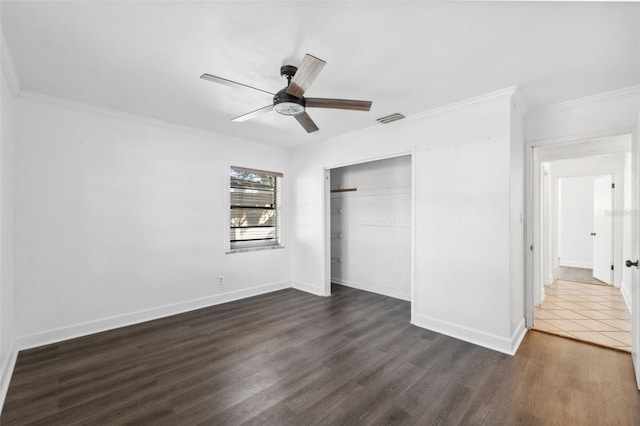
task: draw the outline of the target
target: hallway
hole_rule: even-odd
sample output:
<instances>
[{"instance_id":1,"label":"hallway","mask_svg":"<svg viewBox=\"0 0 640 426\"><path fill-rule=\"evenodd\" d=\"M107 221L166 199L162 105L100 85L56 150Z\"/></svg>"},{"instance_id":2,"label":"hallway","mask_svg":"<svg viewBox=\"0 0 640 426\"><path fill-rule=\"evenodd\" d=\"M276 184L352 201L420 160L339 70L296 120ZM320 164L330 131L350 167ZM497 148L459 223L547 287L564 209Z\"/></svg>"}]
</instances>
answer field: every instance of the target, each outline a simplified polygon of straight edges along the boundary
<instances>
[{"instance_id":1,"label":"hallway","mask_svg":"<svg viewBox=\"0 0 640 426\"><path fill-rule=\"evenodd\" d=\"M535 309L534 329L570 338L613 348L631 353L631 316L623 299L619 289L609 286L568 281L556 280L552 285L544 287L546 295L543 302Z\"/></svg>"}]
</instances>

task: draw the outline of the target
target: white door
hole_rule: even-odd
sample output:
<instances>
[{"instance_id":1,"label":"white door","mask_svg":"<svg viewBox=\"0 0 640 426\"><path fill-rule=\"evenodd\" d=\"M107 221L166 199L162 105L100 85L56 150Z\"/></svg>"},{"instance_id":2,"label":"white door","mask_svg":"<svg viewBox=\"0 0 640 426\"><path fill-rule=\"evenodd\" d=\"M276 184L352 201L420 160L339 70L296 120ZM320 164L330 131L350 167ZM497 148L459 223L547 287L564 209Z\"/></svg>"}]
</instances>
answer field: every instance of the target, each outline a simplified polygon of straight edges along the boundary
<instances>
[{"instance_id":1,"label":"white door","mask_svg":"<svg viewBox=\"0 0 640 426\"><path fill-rule=\"evenodd\" d=\"M640 256L640 213L640 176L640 125L639 125L634 136L632 147L632 213L634 216L631 229L633 258L628 260L636 265ZM631 291L632 305L632 357L636 375L637 386L640 390L640 269L636 266L629 264L632 271L632 287Z\"/></svg>"},{"instance_id":2,"label":"white door","mask_svg":"<svg viewBox=\"0 0 640 426\"><path fill-rule=\"evenodd\" d=\"M608 175L594 179L594 227L592 235L593 237L593 277L607 284L612 284L612 269L613 225L612 203L613 199L612 188L612 176Z\"/></svg>"}]
</instances>

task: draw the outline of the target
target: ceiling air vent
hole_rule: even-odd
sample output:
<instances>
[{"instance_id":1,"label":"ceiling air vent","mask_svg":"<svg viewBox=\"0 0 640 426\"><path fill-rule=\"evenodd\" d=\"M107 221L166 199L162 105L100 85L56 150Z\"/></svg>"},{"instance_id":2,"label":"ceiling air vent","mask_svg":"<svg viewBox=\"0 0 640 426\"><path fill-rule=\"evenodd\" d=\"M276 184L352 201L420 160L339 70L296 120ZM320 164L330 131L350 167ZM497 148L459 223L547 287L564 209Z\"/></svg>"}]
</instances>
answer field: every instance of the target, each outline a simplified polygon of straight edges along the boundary
<instances>
[{"instance_id":1,"label":"ceiling air vent","mask_svg":"<svg viewBox=\"0 0 640 426\"><path fill-rule=\"evenodd\" d=\"M405 118L405 116L399 113L395 113L390 115L376 119L376 121L377 121L383 124L387 124Z\"/></svg>"}]
</instances>

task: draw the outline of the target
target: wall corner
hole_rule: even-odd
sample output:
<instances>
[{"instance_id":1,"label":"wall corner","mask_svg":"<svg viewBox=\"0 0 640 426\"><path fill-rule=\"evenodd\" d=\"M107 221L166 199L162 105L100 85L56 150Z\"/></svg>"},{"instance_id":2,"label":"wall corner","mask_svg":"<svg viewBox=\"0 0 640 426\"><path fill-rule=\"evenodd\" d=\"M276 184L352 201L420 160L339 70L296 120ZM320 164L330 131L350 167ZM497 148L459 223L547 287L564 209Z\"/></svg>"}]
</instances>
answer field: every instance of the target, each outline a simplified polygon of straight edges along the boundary
<instances>
[{"instance_id":1,"label":"wall corner","mask_svg":"<svg viewBox=\"0 0 640 426\"><path fill-rule=\"evenodd\" d=\"M511 99L512 111L516 112L524 119L528 113L529 109L525 98L522 91L519 86L514 86L513 91L511 95Z\"/></svg>"},{"instance_id":2,"label":"wall corner","mask_svg":"<svg viewBox=\"0 0 640 426\"><path fill-rule=\"evenodd\" d=\"M0 25L0 67L5 76L13 96L17 97L22 90L18 76L10 50L6 41L6 36Z\"/></svg>"},{"instance_id":3,"label":"wall corner","mask_svg":"<svg viewBox=\"0 0 640 426\"><path fill-rule=\"evenodd\" d=\"M15 367L17 359L18 353L18 349L17 344L15 339L11 346L6 359L4 363L1 367L0 374L0 415L1 415L4 404L8 391L11 380Z\"/></svg>"}]
</instances>

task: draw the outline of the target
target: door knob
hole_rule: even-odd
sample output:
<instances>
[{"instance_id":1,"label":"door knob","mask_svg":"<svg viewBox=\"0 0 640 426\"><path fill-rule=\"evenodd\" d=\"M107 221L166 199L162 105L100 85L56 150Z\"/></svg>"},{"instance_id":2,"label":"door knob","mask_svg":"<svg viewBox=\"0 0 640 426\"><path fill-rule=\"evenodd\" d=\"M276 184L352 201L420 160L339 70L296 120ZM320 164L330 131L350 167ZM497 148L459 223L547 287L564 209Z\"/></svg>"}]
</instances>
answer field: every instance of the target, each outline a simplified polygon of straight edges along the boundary
<instances>
[{"instance_id":1,"label":"door knob","mask_svg":"<svg viewBox=\"0 0 640 426\"><path fill-rule=\"evenodd\" d=\"M593 232L589 234L592 236L596 236L596 234L597 233Z\"/></svg>"},{"instance_id":2,"label":"door knob","mask_svg":"<svg viewBox=\"0 0 640 426\"><path fill-rule=\"evenodd\" d=\"M626 260L625 265L630 268L630 267L635 266L637 269L639 266L639 261L637 260L634 262L633 262L630 260Z\"/></svg>"}]
</instances>

